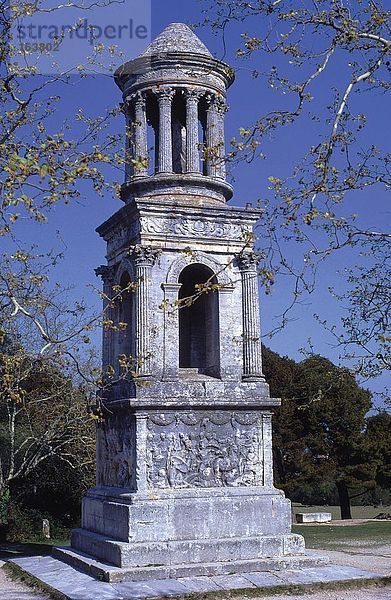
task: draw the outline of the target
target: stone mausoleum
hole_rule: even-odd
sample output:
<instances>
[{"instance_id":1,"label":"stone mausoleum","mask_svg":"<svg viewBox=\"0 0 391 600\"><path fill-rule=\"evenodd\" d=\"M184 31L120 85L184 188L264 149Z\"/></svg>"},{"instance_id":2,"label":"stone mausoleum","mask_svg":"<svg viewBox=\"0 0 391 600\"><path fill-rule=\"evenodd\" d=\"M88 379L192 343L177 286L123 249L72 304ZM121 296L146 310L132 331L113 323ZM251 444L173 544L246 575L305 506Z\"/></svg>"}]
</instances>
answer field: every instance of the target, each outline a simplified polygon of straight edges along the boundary
<instances>
[{"instance_id":1,"label":"stone mausoleum","mask_svg":"<svg viewBox=\"0 0 391 600\"><path fill-rule=\"evenodd\" d=\"M234 78L230 67L215 59L187 25L171 24L158 36L140 57L121 66L114 78L122 93L127 124L126 179L122 189L123 207L97 230L107 244L107 264L98 269L108 299L135 281L134 291L123 292L121 300L107 307L106 319L126 324L126 332L104 329L103 366L118 365L118 355L135 357L136 376L115 382L105 394L106 414L97 431L97 482L84 498L81 528L73 531L71 550L58 550L56 554L104 579L134 580L263 570L316 564L318 560L305 556L303 537L291 533L291 506L284 494L273 486L272 447L272 411L281 401L271 398L262 372L257 264L252 241L252 228L259 216L259 210L228 205L233 193L225 174L224 122L227 109L226 93Z\"/></svg>"}]
</instances>

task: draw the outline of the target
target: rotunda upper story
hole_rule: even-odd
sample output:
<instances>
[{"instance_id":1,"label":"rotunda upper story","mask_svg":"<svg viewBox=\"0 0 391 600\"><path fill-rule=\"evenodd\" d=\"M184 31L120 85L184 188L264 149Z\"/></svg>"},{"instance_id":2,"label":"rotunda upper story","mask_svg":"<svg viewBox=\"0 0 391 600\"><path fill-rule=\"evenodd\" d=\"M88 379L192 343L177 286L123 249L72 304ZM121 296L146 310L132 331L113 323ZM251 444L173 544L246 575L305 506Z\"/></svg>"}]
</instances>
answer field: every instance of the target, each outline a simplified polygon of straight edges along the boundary
<instances>
[{"instance_id":1,"label":"rotunda upper story","mask_svg":"<svg viewBox=\"0 0 391 600\"><path fill-rule=\"evenodd\" d=\"M161 196L174 195L180 200L220 203L229 200L233 195L232 187L226 182L224 118L227 110L226 91L235 79L231 68L224 63L212 57L211 53L186 24L175 23L168 26L148 47L141 56L124 64L116 71L115 80L123 93L127 135L125 181L121 195L125 202L131 201L134 196Z\"/></svg>"}]
</instances>

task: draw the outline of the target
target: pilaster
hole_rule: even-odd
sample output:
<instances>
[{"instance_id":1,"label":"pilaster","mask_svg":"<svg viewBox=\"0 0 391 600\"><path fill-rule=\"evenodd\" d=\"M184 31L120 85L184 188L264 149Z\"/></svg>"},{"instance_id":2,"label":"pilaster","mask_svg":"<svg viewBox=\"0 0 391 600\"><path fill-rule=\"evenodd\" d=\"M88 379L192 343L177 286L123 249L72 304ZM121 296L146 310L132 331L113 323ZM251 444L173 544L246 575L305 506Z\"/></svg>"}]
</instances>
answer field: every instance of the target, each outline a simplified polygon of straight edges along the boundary
<instances>
[{"instance_id":1,"label":"pilaster","mask_svg":"<svg viewBox=\"0 0 391 600\"><path fill-rule=\"evenodd\" d=\"M114 309L111 305L112 293L112 288L115 282L116 267L103 265L95 269L96 275L101 277L103 284L103 321L114 321ZM113 365L114 359L114 338L113 331L109 326L103 327L102 344L102 364L103 370L106 370L109 365Z\"/></svg>"},{"instance_id":2,"label":"pilaster","mask_svg":"<svg viewBox=\"0 0 391 600\"><path fill-rule=\"evenodd\" d=\"M152 350L150 344L149 305L149 296L151 281L151 276L152 268L159 254L159 250L149 247L145 247L138 245L133 249L132 255L136 268L136 280L137 284L136 291L136 352L137 368L139 376L148 377L152 376L151 367Z\"/></svg>"},{"instance_id":3,"label":"pilaster","mask_svg":"<svg viewBox=\"0 0 391 600\"><path fill-rule=\"evenodd\" d=\"M260 323L259 300L257 268L257 261L255 252L247 252L237 255L237 261L241 272L242 288L242 308L243 330L243 379L252 380L263 380L261 350L261 336Z\"/></svg>"},{"instance_id":4,"label":"pilaster","mask_svg":"<svg viewBox=\"0 0 391 600\"><path fill-rule=\"evenodd\" d=\"M262 446L263 450L263 485L266 487L273 487L273 461L272 438L272 412L262 412L262 438L263 442Z\"/></svg>"}]
</instances>

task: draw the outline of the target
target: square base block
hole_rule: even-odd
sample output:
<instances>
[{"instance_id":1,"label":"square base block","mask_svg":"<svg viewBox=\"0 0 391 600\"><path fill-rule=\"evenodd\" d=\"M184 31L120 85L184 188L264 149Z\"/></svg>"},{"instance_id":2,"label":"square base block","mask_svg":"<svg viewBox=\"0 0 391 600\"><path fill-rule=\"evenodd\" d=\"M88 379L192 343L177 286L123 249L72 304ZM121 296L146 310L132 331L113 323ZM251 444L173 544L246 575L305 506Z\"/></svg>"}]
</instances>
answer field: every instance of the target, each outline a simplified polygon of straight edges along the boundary
<instances>
[{"instance_id":1,"label":"square base block","mask_svg":"<svg viewBox=\"0 0 391 600\"><path fill-rule=\"evenodd\" d=\"M90 492L83 502L82 528L72 531L72 548L122 568L231 561L303 555L305 551L303 537L290 533L291 517L289 501L275 488L254 488L223 489L162 491L145 496L135 493L127 498L111 496L98 491Z\"/></svg>"}]
</instances>

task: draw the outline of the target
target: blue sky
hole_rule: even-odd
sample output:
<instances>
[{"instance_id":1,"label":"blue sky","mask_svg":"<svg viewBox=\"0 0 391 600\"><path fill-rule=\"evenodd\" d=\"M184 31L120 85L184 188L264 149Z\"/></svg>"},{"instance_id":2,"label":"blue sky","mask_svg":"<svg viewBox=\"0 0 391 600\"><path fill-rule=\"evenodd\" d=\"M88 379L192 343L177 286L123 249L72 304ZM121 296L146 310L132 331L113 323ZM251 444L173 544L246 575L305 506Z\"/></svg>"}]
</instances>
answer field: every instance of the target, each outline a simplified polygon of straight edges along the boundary
<instances>
[{"instance_id":1,"label":"blue sky","mask_svg":"<svg viewBox=\"0 0 391 600\"><path fill-rule=\"evenodd\" d=\"M74 284L74 297L84 296L93 309L100 302L87 285L99 285L92 269L105 262L105 245L95 232L95 228L121 206L121 202L108 196L101 199L89 191L78 203L54 208L47 224L39 226L22 220L17 229L17 235L25 242L38 242L40 247L65 249L65 258L56 272L56 277L64 284ZM310 337L315 352L325 355L338 364L339 351L330 335L313 319L315 311L331 323L337 323L343 313L340 306L331 297L328 290L330 285L343 290L344 281L340 272L352 262L351 254L340 252L328 260L320 270L316 292L296 307L292 315L293 319L282 332L271 339L264 339L265 343L281 354L300 360L300 348L307 347ZM289 128L285 128L264 143L262 150L267 156L267 160L238 165L233 172L235 193L231 204L243 205L269 196L268 177L288 174L292 166L310 144L315 143L321 132L317 123L304 120ZM226 136L228 140L238 132L239 127L248 125L262 112L275 108L288 101L266 86L264 79L253 80L250 75L252 65L235 59L235 50L240 44L240 32L248 29L245 25L234 26L229 36L225 61L238 68L236 81L228 93L229 111L226 118ZM79 107L98 113L121 100L120 92L110 77L104 75L73 81L60 89L63 115L72 113ZM201 0L188 0L180 4L173 0L160 1L154 0L152 4L152 39L170 22L194 23L201 20L200 10L204 5ZM366 192L360 192L348 199L352 212L358 213L366 227L380 227L391 220L385 192L369 188ZM275 323L275 316L281 313L289 301L291 284L285 277L276 282L271 295L267 296L261 291L261 314L264 333L269 331ZM389 133L384 126L385 99L380 94L361 96L363 106L360 112L367 112L369 121L367 128L376 144L386 148ZM316 83L312 91L315 97L314 110L320 110L329 98L332 86L343 83L347 74L337 60L322 80ZM219 59L222 55L221 37L213 35L207 28L199 28L196 33ZM383 377L366 385L375 391L382 390L387 382ZM292 248L292 261L300 260L300 249ZM61 233L61 240L55 235L58 229ZM117 126L122 128L123 124L119 119Z\"/></svg>"}]
</instances>

